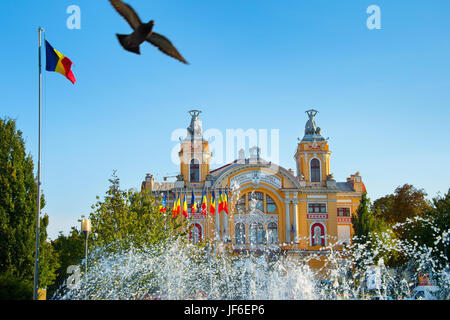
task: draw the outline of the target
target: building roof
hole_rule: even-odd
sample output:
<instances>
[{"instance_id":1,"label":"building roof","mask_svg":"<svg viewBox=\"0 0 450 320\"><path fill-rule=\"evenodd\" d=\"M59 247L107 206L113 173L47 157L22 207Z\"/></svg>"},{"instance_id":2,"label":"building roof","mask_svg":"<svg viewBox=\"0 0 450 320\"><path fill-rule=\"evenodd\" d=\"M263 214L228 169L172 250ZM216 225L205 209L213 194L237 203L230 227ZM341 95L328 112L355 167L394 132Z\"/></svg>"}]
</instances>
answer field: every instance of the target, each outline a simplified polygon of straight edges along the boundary
<instances>
[{"instance_id":1,"label":"building roof","mask_svg":"<svg viewBox=\"0 0 450 320\"><path fill-rule=\"evenodd\" d=\"M336 186L340 191L345 192L354 192L353 187L351 183L352 182L338 182L337 181Z\"/></svg>"}]
</instances>

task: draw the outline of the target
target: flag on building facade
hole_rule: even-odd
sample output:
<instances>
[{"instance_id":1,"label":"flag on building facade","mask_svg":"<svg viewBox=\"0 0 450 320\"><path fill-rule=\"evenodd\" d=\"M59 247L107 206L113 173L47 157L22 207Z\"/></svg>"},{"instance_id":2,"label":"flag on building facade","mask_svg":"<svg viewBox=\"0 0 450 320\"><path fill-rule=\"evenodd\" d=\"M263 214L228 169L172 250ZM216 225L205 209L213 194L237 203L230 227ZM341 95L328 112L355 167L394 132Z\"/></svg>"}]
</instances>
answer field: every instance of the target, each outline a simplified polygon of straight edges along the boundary
<instances>
[{"instance_id":1,"label":"flag on building facade","mask_svg":"<svg viewBox=\"0 0 450 320\"><path fill-rule=\"evenodd\" d=\"M176 211L177 215L180 213L181 209L181 196L179 193L177 197L177 202Z\"/></svg>"},{"instance_id":2,"label":"flag on building facade","mask_svg":"<svg viewBox=\"0 0 450 320\"><path fill-rule=\"evenodd\" d=\"M202 195L201 213L202 215L206 215L207 213L207 201L206 194L205 190L203 190Z\"/></svg>"},{"instance_id":3,"label":"flag on building facade","mask_svg":"<svg viewBox=\"0 0 450 320\"><path fill-rule=\"evenodd\" d=\"M211 194L210 205L210 212L211 214L215 214L215 194L213 190Z\"/></svg>"},{"instance_id":4,"label":"flag on building facade","mask_svg":"<svg viewBox=\"0 0 450 320\"><path fill-rule=\"evenodd\" d=\"M193 214L197 212L197 203L195 201L195 196L193 191L192 190L191 201L191 213Z\"/></svg>"},{"instance_id":5,"label":"flag on building facade","mask_svg":"<svg viewBox=\"0 0 450 320\"><path fill-rule=\"evenodd\" d=\"M224 203L223 207L224 211L228 214L228 191L225 191L224 198Z\"/></svg>"},{"instance_id":6,"label":"flag on building facade","mask_svg":"<svg viewBox=\"0 0 450 320\"><path fill-rule=\"evenodd\" d=\"M179 195L178 197L175 193L174 195L174 199L173 210L173 217L174 217L179 214Z\"/></svg>"},{"instance_id":7,"label":"flag on building facade","mask_svg":"<svg viewBox=\"0 0 450 320\"><path fill-rule=\"evenodd\" d=\"M218 207L218 213L220 214L223 210L223 199L222 192L223 191L219 190L219 194Z\"/></svg>"},{"instance_id":8,"label":"flag on building facade","mask_svg":"<svg viewBox=\"0 0 450 320\"><path fill-rule=\"evenodd\" d=\"M46 71L57 72L61 74L71 81L74 85L76 81L74 76L72 70L71 72L72 61L51 46L47 40L45 40L46 46Z\"/></svg>"},{"instance_id":9,"label":"flag on building facade","mask_svg":"<svg viewBox=\"0 0 450 320\"><path fill-rule=\"evenodd\" d=\"M176 204L177 200L176 202L176 196L174 192L173 206L172 207L173 217L175 216L176 210Z\"/></svg>"},{"instance_id":10,"label":"flag on building facade","mask_svg":"<svg viewBox=\"0 0 450 320\"><path fill-rule=\"evenodd\" d=\"M184 194L183 205L183 209L182 213L185 218L187 218L188 209L187 208L186 193Z\"/></svg>"}]
</instances>

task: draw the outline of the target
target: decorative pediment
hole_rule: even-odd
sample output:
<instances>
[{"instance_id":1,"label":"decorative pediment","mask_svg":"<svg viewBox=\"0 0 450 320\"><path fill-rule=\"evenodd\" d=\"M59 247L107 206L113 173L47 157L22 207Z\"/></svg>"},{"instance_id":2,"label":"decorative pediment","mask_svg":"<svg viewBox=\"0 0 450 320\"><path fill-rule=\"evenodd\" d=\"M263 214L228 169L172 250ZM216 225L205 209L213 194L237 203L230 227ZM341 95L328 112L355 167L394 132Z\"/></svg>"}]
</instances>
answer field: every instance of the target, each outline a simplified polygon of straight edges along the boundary
<instances>
[{"instance_id":1,"label":"decorative pediment","mask_svg":"<svg viewBox=\"0 0 450 320\"><path fill-rule=\"evenodd\" d=\"M258 183L265 183L277 190L283 188L282 177L291 183L296 188L300 188L300 185L296 178L284 168L271 163L247 163L245 164L237 164L231 166L222 172L215 179L212 185L212 188L221 186L226 181L228 177L232 177L230 186L235 181L241 186L246 183L253 183L258 180L253 179L252 171L260 171Z\"/></svg>"},{"instance_id":2,"label":"decorative pediment","mask_svg":"<svg viewBox=\"0 0 450 320\"><path fill-rule=\"evenodd\" d=\"M236 175L231 178L230 182L232 184L236 183L237 185L241 186L248 183L252 184L254 188L257 188L260 183L264 183L270 185L276 189L280 189L282 186L282 182L281 178L274 174L265 171L259 170L255 170L251 171L247 171Z\"/></svg>"}]
</instances>

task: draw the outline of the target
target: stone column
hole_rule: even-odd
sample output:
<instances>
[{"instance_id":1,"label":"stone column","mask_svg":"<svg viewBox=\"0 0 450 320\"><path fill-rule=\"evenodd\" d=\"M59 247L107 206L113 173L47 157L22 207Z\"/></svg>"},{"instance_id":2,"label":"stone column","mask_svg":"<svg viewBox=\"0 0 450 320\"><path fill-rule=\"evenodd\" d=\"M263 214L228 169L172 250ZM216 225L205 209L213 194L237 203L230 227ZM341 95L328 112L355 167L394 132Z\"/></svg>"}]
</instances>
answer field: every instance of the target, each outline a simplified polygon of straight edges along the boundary
<instances>
[{"instance_id":1,"label":"stone column","mask_svg":"<svg viewBox=\"0 0 450 320\"><path fill-rule=\"evenodd\" d=\"M290 223L290 201L289 199L285 199L285 229L286 227L285 233L286 231L285 237L286 243L290 243L291 242L290 235L291 226Z\"/></svg>"},{"instance_id":2,"label":"stone column","mask_svg":"<svg viewBox=\"0 0 450 320\"><path fill-rule=\"evenodd\" d=\"M294 199L296 200L293 200L294 209L293 207L294 221L294 230L295 228L294 237L294 242L296 242L296 244L299 240L299 236L298 238L299 232L299 223L298 204L298 199Z\"/></svg>"}]
</instances>

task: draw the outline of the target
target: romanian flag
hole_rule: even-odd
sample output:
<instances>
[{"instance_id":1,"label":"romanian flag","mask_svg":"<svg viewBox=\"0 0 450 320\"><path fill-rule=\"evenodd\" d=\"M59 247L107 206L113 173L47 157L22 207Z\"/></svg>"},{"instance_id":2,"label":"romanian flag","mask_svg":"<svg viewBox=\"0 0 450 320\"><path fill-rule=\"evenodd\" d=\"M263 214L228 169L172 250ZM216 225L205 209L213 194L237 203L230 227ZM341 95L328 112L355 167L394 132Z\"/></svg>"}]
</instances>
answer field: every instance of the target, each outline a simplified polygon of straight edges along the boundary
<instances>
[{"instance_id":1,"label":"romanian flag","mask_svg":"<svg viewBox=\"0 0 450 320\"><path fill-rule=\"evenodd\" d=\"M178 200L177 199L176 195L174 194L173 210L173 217L174 217L178 214L177 205Z\"/></svg>"},{"instance_id":2,"label":"romanian flag","mask_svg":"<svg viewBox=\"0 0 450 320\"><path fill-rule=\"evenodd\" d=\"M221 190L219 192L219 198L218 211L220 214L223 210L223 198Z\"/></svg>"},{"instance_id":3,"label":"romanian flag","mask_svg":"<svg viewBox=\"0 0 450 320\"><path fill-rule=\"evenodd\" d=\"M53 48L46 40L46 71L57 72L61 74L71 81L75 85L76 80L71 70L72 63L70 59L69 59L58 51Z\"/></svg>"},{"instance_id":4,"label":"romanian flag","mask_svg":"<svg viewBox=\"0 0 450 320\"><path fill-rule=\"evenodd\" d=\"M197 212L197 205L195 201L195 198L194 193L192 190L191 203L191 213L193 214Z\"/></svg>"},{"instance_id":5,"label":"romanian flag","mask_svg":"<svg viewBox=\"0 0 450 320\"><path fill-rule=\"evenodd\" d=\"M160 205L160 212L165 213L167 211L166 207L167 203L166 194L164 194L164 196Z\"/></svg>"},{"instance_id":6,"label":"romanian flag","mask_svg":"<svg viewBox=\"0 0 450 320\"><path fill-rule=\"evenodd\" d=\"M179 214L181 209L180 206L180 200L181 202L180 197L180 195L178 195L177 199L176 208L176 212L177 216Z\"/></svg>"},{"instance_id":7,"label":"romanian flag","mask_svg":"<svg viewBox=\"0 0 450 320\"><path fill-rule=\"evenodd\" d=\"M206 215L207 211L207 202L206 193L203 189L202 196L201 213L202 215Z\"/></svg>"},{"instance_id":8,"label":"romanian flag","mask_svg":"<svg viewBox=\"0 0 450 320\"><path fill-rule=\"evenodd\" d=\"M224 202L223 207L224 211L228 214L228 193L229 192L225 191L224 198Z\"/></svg>"},{"instance_id":9,"label":"romanian flag","mask_svg":"<svg viewBox=\"0 0 450 320\"><path fill-rule=\"evenodd\" d=\"M215 194L213 190L211 194L210 208L210 212L211 214L215 214Z\"/></svg>"},{"instance_id":10,"label":"romanian flag","mask_svg":"<svg viewBox=\"0 0 450 320\"><path fill-rule=\"evenodd\" d=\"M185 218L187 218L187 211L188 213L187 209L186 194L185 192L184 196L183 205L183 210L182 212Z\"/></svg>"}]
</instances>

